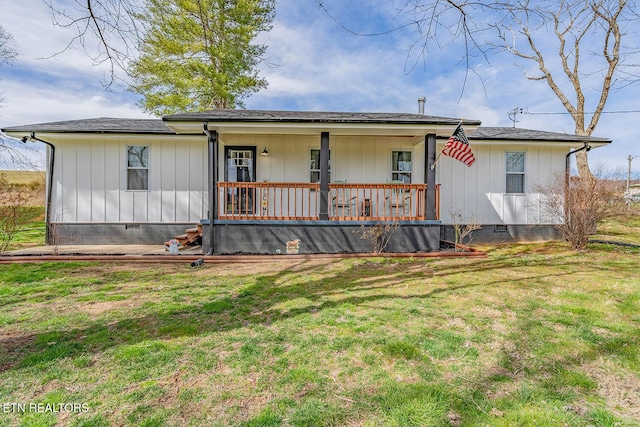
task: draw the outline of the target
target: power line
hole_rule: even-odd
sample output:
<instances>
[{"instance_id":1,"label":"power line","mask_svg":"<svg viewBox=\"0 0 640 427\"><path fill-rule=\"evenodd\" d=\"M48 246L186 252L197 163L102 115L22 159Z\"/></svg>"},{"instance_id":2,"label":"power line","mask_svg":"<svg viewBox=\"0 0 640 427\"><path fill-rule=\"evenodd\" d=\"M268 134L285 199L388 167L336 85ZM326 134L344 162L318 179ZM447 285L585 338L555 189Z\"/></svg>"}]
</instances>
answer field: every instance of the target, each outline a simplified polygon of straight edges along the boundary
<instances>
[{"instance_id":1,"label":"power line","mask_svg":"<svg viewBox=\"0 0 640 427\"><path fill-rule=\"evenodd\" d=\"M413 25L415 23L408 23L394 28L389 30L377 33L358 33L349 28L336 19L326 8L321 0L316 0L316 2L323 11L333 22L346 31L353 35L363 37L370 37L386 35L399 30L406 27Z\"/></svg>"},{"instance_id":2,"label":"power line","mask_svg":"<svg viewBox=\"0 0 640 427\"><path fill-rule=\"evenodd\" d=\"M539 115L567 115L571 113L567 112L531 112L527 111L520 114ZM602 114L621 114L640 113L640 110L621 110L619 111L604 111L600 113ZM583 114L595 114L595 112L586 112Z\"/></svg>"}]
</instances>

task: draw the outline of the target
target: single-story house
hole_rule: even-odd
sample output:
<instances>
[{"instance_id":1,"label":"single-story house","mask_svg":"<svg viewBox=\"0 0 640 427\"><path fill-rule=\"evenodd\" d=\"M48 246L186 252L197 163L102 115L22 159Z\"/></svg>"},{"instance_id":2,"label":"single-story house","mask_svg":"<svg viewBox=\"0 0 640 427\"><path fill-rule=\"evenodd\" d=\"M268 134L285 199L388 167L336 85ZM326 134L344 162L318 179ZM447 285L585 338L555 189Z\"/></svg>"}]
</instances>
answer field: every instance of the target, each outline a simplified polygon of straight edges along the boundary
<instances>
[{"instance_id":1,"label":"single-story house","mask_svg":"<svg viewBox=\"0 0 640 427\"><path fill-rule=\"evenodd\" d=\"M637 197L640 193L640 183L635 182L631 181L628 190L625 195L629 197Z\"/></svg>"},{"instance_id":2,"label":"single-story house","mask_svg":"<svg viewBox=\"0 0 640 427\"><path fill-rule=\"evenodd\" d=\"M540 240L558 237L553 226L540 212L541 196L533 189L564 170L568 152L587 143L592 147L606 146L612 140L514 128L481 127L477 119L462 122L477 161L470 167L446 155L435 160L461 119L417 114L236 110L222 109L194 113L170 115L159 119L85 119L2 128L10 136L48 144L47 222L60 242L72 244L160 244L194 226L201 225L204 253L284 253L288 242L295 242L300 253L369 252L369 242L362 238L363 230L377 224L397 224L386 250L400 252L437 251L442 237L451 237L452 211L483 224L474 241Z\"/></svg>"}]
</instances>

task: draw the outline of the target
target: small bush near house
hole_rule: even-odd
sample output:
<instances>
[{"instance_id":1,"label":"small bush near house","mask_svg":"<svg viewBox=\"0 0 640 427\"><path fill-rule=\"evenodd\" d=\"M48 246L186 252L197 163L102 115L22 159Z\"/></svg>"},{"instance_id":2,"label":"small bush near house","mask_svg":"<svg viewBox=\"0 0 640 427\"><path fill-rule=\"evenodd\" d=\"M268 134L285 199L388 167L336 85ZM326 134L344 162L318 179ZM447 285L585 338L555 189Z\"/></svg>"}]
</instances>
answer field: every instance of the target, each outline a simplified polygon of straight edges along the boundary
<instances>
[{"instance_id":1,"label":"small bush near house","mask_svg":"<svg viewBox=\"0 0 640 427\"><path fill-rule=\"evenodd\" d=\"M543 197L541 203L542 216L548 221L553 223L575 250L584 250L591 235L595 234L597 223L607 219L614 218L625 214L626 210L623 195L623 183L619 180L598 177L591 179L573 177L567 182L564 174L558 174L547 185L537 186L537 190Z\"/></svg>"},{"instance_id":2,"label":"small bush near house","mask_svg":"<svg viewBox=\"0 0 640 427\"><path fill-rule=\"evenodd\" d=\"M41 213L41 209L44 202L44 172L14 171L0 171L0 255L5 253L20 232L24 230L27 225L35 221Z\"/></svg>"}]
</instances>

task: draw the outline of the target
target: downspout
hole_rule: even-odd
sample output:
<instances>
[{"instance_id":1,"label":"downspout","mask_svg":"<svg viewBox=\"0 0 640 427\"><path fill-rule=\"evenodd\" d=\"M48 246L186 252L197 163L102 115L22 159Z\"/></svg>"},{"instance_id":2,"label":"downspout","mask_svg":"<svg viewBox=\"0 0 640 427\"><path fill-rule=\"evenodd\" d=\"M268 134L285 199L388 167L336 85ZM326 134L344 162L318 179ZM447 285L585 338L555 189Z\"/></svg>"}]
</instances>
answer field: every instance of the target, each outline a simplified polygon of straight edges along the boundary
<instances>
[{"instance_id":1,"label":"downspout","mask_svg":"<svg viewBox=\"0 0 640 427\"><path fill-rule=\"evenodd\" d=\"M329 195L329 167L330 145L330 136L329 132L321 132L320 168L320 189L319 212L319 220L329 220L329 205L328 201Z\"/></svg>"},{"instance_id":2,"label":"downspout","mask_svg":"<svg viewBox=\"0 0 640 427\"><path fill-rule=\"evenodd\" d=\"M203 122L204 133L208 136L208 179L209 201L209 220L210 224L209 228L210 238L210 248L206 255L213 255L215 246L214 244L215 236L215 231L214 224L218 217L218 200L217 181L218 175L217 171L218 167L218 131L209 131L207 122Z\"/></svg>"},{"instance_id":3,"label":"downspout","mask_svg":"<svg viewBox=\"0 0 640 427\"><path fill-rule=\"evenodd\" d=\"M425 214L427 220L436 220L438 217L438 212L436 212L436 172L434 167L436 156L436 134L430 134L425 135L425 170L424 174L427 187L425 195L425 203L426 209Z\"/></svg>"},{"instance_id":4,"label":"downspout","mask_svg":"<svg viewBox=\"0 0 640 427\"><path fill-rule=\"evenodd\" d=\"M55 146L49 142L36 137L35 132L31 132L29 138L25 137L22 138L22 142L26 143L27 139L33 141L37 141L46 144L51 150L51 154L48 167L49 173L47 180L47 188L45 220L46 231L45 238L45 243L50 244L51 240L51 232L50 221L52 190L53 178L55 159Z\"/></svg>"},{"instance_id":5,"label":"downspout","mask_svg":"<svg viewBox=\"0 0 640 427\"><path fill-rule=\"evenodd\" d=\"M583 147L573 150L566 154L565 169L565 177L564 200L564 218L566 223L568 216L568 204L567 202L569 193L570 181L570 155L574 154L583 150L590 151L591 147L587 142L583 142Z\"/></svg>"}]
</instances>

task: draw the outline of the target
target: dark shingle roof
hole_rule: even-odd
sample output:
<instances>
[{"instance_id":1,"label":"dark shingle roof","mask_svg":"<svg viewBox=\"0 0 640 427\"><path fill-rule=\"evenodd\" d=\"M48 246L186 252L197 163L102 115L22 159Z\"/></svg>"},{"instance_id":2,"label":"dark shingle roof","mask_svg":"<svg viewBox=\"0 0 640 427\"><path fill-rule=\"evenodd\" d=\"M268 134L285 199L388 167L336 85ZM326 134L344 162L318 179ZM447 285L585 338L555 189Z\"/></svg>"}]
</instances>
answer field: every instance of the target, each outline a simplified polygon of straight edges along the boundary
<instances>
[{"instance_id":1,"label":"dark shingle roof","mask_svg":"<svg viewBox=\"0 0 640 427\"><path fill-rule=\"evenodd\" d=\"M484 140L494 140L549 141L576 142L587 142L610 143L611 139L599 137L580 136L571 134L517 128L509 127L479 127L475 130L468 133L469 139Z\"/></svg>"},{"instance_id":2,"label":"dark shingle roof","mask_svg":"<svg viewBox=\"0 0 640 427\"><path fill-rule=\"evenodd\" d=\"M175 134L172 130L168 128L162 120L158 119L133 119L111 118L99 118L63 121L9 127L1 129L4 132L51 132L56 133L60 132L71 133L121 133L164 134Z\"/></svg>"},{"instance_id":3,"label":"dark shingle roof","mask_svg":"<svg viewBox=\"0 0 640 427\"><path fill-rule=\"evenodd\" d=\"M454 125L458 123L460 119L407 113L376 113L354 112L333 112L299 111L248 110L219 109L193 113L169 115L162 118L166 121L202 121L225 122L288 122L331 123L375 123L398 124L433 124ZM479 125L481 121L473 120L468 120L469 125Z\"/></svg>"},{"instance_id":4,"label":"dark shingle roof","mask_svg":"<svg viewBox=\"0 0 640 427\"><path fill-rule=\"evenodd\" d=\"M232 122L296 122L339 123L377 123L400 124L433 124L456 125L460 119L405 113L364 113L330 112L273 111L249 110L235 110L221 109L202 112L172 115L159 119L141 119L101 118L73 120L17 126L0 129L4 132L41 132L64 133L99 133L174 134L164 121L209 121ZM473 140L549 141L610 143L611 139L598 137L586 137L563 133L542 131L508 127L479 127L468 133L468 137ZM471 125L479 125L479 121L464 120Z\"/></svg>"}]
</instances>

